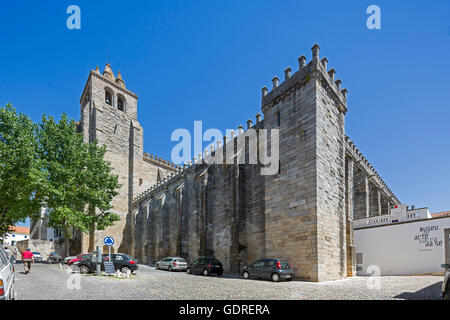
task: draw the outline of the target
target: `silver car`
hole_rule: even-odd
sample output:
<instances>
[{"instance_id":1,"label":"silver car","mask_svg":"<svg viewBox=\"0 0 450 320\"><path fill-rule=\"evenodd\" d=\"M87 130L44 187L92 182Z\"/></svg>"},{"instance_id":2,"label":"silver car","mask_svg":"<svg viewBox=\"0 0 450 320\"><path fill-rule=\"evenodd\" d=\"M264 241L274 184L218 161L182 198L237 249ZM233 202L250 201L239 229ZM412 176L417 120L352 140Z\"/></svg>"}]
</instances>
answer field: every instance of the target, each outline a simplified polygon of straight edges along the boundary
<instances>
[{"instance_id":1,"label":"silver car","mask_svg":"<svg viewBox=\"0 0 450 320\"><path fill-rule=\"evenodd\" d=\"M176 271L184 271L187 269L188 265L187 261L185 259L178 257L168 257L161 260L156 263L156 269L158 270L163 269L161 270Z\"/></svg>"},{"instance_id":2,"label":"silver car","mask_svg":"<svg viewBox=\"0 0 450 320\"><path fill-rule=\"evenodd\" d=\"M444 264L440 266L446 269L446 271L442 285L441 291L443 299L446 300L450 300L450 264Z\"/></svg>"},{"instance_id":3,"label":"silver car","mask_svg":"<svg viewBox=\"0 0 450 320\"><path fill-rule=\"evenodd\" d=\"M41 254L39 253L41 252L33 252L32 251L35 262L42 262L43 258Z\"/></svg>"},{"instance_id":4,"label":"silver car","mask_svg":"<svg viewBox=\"0 0 450 320\"><path fill-rule=\"evenodd\" d=\"M9 256L3 248L4 247L0 246L0 300L16 300L15 281L15 272L14 263L15 259L13 255Z\"/></svg>"}]
</instances>

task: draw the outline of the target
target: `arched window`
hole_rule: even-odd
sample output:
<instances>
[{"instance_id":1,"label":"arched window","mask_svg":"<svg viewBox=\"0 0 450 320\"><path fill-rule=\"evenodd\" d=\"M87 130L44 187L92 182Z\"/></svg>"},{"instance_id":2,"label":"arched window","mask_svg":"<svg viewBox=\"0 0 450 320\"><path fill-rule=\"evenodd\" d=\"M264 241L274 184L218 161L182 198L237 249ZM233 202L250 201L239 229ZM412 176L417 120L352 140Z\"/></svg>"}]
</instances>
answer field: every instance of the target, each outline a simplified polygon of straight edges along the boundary
<instances>
[{"instance_id":1,"label":"arched window","mask_svg":"<svg viewBox=\"0 0 450 320\"><path fill-rule=\"evenodd\" d=\"M105 90L105 102L108 104L112 106L113 96L112 92L110 91L112 90L106 89Z\"/></svg>"},{"instance_id":2,"label":"arched window","mask_svg":"<svg viewBox=\"0 0 450 320\"><path fill-rule=\"evenodd\" d=\"M122 96L118 96L117 106L120 111L124 111L125 109L125 102L123 97Z\"/></svg>"}]
</instances>

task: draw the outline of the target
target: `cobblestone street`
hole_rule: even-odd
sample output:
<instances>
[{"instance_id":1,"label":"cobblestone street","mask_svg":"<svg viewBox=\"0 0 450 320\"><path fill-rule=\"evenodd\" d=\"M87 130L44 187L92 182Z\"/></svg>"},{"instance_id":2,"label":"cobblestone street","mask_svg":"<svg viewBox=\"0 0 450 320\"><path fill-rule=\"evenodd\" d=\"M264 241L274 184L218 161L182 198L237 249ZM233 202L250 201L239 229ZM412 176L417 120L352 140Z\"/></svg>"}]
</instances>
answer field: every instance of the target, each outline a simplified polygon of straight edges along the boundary
<instances>
[{"instance_id":1,"label":"cobblestone street","mask_svg":"<svg viewBox=\"0 0 450 320\"><path fill-rule=\"evenodd\" d=\"M66 265L52 264L33 264L30 275L23 274L23 265L19 263L16 267L16 287L19 300L39 299L60 300L74 299L78 300L103 299L205 299L209 300L232 299L245 299L249 300L264 299L354 299L374 300L385 299L440 299L440 288L443 278L439 276L418 276L380 277L380 289L368 289L367 284L369 277L356 277L333 282L319 283L312 283L296 281L276 283L257 280L244 280L224 275L220 277L213 276L207 277L187 274L183 272L172 272L156 270L152 267L141 265L136 274L127 279L119 279L114 277L83 275L68 273ZM76 286L76 277L80 277L80 289L69 289Z\"/></svg>"}]
</instances>

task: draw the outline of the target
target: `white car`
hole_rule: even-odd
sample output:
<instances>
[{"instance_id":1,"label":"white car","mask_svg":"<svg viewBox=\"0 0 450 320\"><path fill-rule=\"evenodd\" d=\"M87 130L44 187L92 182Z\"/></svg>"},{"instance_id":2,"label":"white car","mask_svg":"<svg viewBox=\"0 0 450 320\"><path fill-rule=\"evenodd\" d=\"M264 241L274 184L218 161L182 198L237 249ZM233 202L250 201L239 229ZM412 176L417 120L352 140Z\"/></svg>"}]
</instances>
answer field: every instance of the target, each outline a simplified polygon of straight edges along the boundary
<instances>
[{"instance_id":1,"label":"white car","mask_svg":"<svg viewBox=\"0 0 450 320\"><path fill-rule=\"evenodd\" d=\"M43 258L41 254L39 253L41 252L33 252L32 251L35 262L42 262Z\"/></svg>"},{"instance_id":2,"label":"white car","mask_svg":"<svg viewBox=\"0 0 450 320\"><path fill-rule=\"evenodd\" d=\"M3 248L4 247L0 246L0 300L16 300L15 283L15 272L14 263L15 259L13 255L9 256Z\"/></svg>"},{"instance_id":3,"label":"white car","mask_svg":"<svg viewBox=\"0 0 450 320\"><path fill-rule=\"evenodd\" d=\"M179 270L182 271L186 271L188 265L186 260L180 257L168 257L161 260L156 263L156 269L159 270L164 269L170 271L175 271Z\"/></svg>"}]
</instances>

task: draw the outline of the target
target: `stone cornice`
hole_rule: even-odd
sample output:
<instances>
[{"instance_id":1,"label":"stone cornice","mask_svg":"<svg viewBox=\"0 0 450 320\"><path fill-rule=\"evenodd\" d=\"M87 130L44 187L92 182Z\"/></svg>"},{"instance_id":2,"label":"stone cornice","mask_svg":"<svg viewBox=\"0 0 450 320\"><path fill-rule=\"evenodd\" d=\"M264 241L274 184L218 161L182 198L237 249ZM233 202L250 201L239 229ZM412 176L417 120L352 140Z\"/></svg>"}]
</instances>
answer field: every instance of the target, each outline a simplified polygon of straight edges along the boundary
<instances>
[{"instance_id":1,"label":"stone cornice","mask_svg":"<svg viewBox=\"0 0 450 320\"><path fill-rule=\"evenodd\" d=\"M165 160L160 159L158 160L152 158L146 154L144 154L143 159L144 161L158 166L165 169L170 170L174 172L177 172L179 168L179 166L175 166L175 165Z\"/></svg>"},{"instance_id":2,"label":"stone cornice","mask_svg":"<svg viewBox=\"0 0 450 320\"><path fill-rule=\"evenodd\" d=\"M346 135L345 140L346 154L351 158L352 158L355 163L364 170L369 177L370 181L376 185L384 192L387 197L392 199L397 205L401 203L399 200L387 185L381 177L352 141Z\"/></svg>"}]
</instances>

